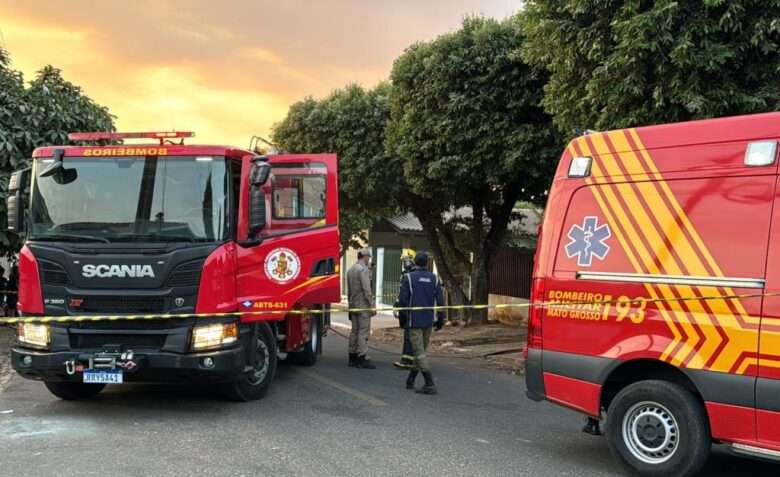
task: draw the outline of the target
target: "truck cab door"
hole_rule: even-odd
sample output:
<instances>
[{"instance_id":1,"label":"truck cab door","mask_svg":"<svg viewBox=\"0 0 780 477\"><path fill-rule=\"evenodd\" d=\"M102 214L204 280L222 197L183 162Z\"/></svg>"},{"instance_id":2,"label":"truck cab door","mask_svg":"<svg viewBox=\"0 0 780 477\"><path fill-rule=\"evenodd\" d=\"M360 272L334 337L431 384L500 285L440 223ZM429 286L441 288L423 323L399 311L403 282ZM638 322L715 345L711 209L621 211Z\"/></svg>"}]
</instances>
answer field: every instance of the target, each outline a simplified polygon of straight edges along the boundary
<instances>
[{"instance_id":1,"label":"truck cab door","mask_svg":"<svg viewBox=\"0 0 780 477\"><path fill-rule=\"evenodd\" d=\"M340 282L338 278L339 239L338 228L338 188L336 156L331 154L313 154L309 155L276 155L268 158L271 168L270 176L262 186L265 197L265 225L251 238L249 228L240 224L249 220L248 205L252 184L243 185L248 175L242 172L241 203L239 207L237 293L240 311L253 312L245 317L247 321L262 319L282 319L287 310L340 301Z\"/></svg>"},{"instance_id":2,"label":"truck cab door","mask_svg":"<svg viewBox=\"0 0 780 477\"><path fill-rule=\"evenodd\" d=\"M778 204L780 200L780 190L775 188L775 205L773 210L767 260L767 268L764 303L762 312L758 364L758 377L756 387L756 418L758 441L773 447L780 448L780 381L780 208Z\"/></svg>"}]
</instances>

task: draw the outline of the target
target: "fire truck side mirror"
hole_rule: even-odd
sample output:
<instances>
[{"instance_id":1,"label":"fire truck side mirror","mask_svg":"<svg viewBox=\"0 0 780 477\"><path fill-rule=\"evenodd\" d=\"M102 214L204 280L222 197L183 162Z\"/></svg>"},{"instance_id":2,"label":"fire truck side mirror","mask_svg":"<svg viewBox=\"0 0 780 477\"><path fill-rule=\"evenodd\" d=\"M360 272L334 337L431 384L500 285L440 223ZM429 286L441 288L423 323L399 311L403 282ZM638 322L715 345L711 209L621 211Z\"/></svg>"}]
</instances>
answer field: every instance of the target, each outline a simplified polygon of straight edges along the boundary
<instances>
[{"instance_id":1,"label":"fire truck side mirror","mask_svg":"<svg viewBox=\"0 0 780 477\"><path fill-rule=\"evenodd\" d=\"M263 189L263 185L267 182L270 175L271 165L264 161L254 161L252 165L250 176L249 209L249 234L250 238L254 238L266 225L266 195Z\"/></svg>"},{"instance_id":2,"label":"fire truck side mirror","mask_svg":"<svg viewBox=\"0 0 780 477\"><path fill-rule=\"evenodd\" d=\"M8 190L8 195L6 200L7 212L7 230L19 234L24 234L25 200L25 190L30 181L31 169L27 168L13 173L9 179Z\"/></svg>"},{"instance_id":3,"label":"fire truck side mirror","mask_svg":"<svg viewBox=\"0 0 780 477\"><path fill-rule=\"evenodd\" d=\"M252 163L252 167L250 177L250 185L260 187L266 183L270 175L271 167L268 163L262 160L257 160Z\"/></svg>"}]
</instances>

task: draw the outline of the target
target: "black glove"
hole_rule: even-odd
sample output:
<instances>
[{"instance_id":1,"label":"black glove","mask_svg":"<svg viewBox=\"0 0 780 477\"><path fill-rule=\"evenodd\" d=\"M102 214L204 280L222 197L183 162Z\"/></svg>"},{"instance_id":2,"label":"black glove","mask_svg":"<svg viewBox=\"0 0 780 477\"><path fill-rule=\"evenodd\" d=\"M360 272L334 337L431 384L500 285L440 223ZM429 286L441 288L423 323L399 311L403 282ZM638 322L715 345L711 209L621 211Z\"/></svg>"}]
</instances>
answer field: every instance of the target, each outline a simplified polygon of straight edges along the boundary
<instances>
[{"instance_id":1,"label":"black glove","mask_svg":"<svg viewBox=\"0 0 780 477\"><path fill-rule=\"evenodd\" d=\"M436 331L440 331L444 326L445 322L444 318L438 318L435 324L435 329Z\"/></svg>"}]
</instances>

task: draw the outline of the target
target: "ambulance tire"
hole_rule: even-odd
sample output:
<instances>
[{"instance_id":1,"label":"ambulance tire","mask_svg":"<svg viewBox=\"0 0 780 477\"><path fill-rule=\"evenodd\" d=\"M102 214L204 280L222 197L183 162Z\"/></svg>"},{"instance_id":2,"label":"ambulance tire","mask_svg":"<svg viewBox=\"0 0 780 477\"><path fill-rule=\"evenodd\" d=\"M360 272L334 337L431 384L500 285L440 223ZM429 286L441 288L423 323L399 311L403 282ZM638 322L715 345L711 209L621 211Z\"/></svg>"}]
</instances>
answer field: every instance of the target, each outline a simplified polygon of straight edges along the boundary
<instances>
[{"instance_id":1,"label":"ambulance tire","mask_svg":"<svg viewBox=\"0 0 780 477\"><path fill-rule=\"evenodd\" d=\"M256 363L254 369L236 381L225 386L225 393L229 399L240 402L247 402L261 399L267 394L275 375L277 364L277 345L276 338L268 323L261 322L256 324L257 330L257 341L254 350Z\"/></svg>"},{"instance_id":2,"label":"ambulance tire","mask_svg":"<svg viewBox=\"0 0 780 477\"><path fill-rule=\"evenodd\" d=\"M684 477L696 475L708 459L711 448L711 440L708 419L702 404L693 394L682 387L667 381L657 380L647 380L632 384L620 391L611 403L607 412L606 426L608 442L612 451L633 474L645 477L675 476Z\"/></svg>"},{"instance_id":3,"label":"ambulance tire","mask_svg":"<svg viewBox=\"0 0 780 477\"><path fill-rule=\"evenodd\" d=\"M105 384L91 384L75 382L51 382L47 381L43 383L51 393L60 399L69 401L93 398L99 394L105 387Z\"/></svg>"},{"instance_id":4,"label":"ambulance tire","mask_svg":"<svg viewBox=\"0 0 780 477\"><path fill-rule=\"evenodd\" d=\"M310 321L310 338L301 351L290 353L288 359L294 364L304 366L313 366L317 363L318 358L322 351L322 318L314 315Z\"/></svg>"}]
</instances>

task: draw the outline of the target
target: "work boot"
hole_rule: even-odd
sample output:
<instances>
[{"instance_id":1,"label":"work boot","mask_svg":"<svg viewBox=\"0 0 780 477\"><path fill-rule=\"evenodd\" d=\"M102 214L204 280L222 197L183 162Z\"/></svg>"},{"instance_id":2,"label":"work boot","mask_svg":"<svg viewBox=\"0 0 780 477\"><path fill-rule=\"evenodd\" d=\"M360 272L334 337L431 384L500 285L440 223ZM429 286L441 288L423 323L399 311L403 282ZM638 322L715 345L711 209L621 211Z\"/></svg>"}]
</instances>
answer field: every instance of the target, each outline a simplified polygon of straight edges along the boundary
<instances>
[{"instance_id":1,"label":"work boot","mask_svg":"<svg viewBox=\"0 0 780 477\"><path fill-rule=\"evenodd\" d=\"M415 381L418 374L418 370L414 369L412 370L411 370L406 381L406 389L412 390L414 387Z\"/></svg>"},{"instance_id":2,"label":"work boot","mask_svg":"<svg viewBox=\"0 0 780 477\"><path fill-rule=\"evenodd\" d=\"M412 369L413 365L413 361L408 359L409 358L403 358L399 361L397 361L392 364L397 368L404 369Z\"/></svg>"},{"instance_id":3,"label":"work boot","mask_svg":"<svg viewBox=\"0 0 780 477\"><path fill-rule=\"evenodd\" d=\"M429 395L433 395L437 394L437 390L431 373L423 371L423 376L425 380L424 386L420 389L415 391L417 393Z\"/></svg>"},{"instance_id":4,"label":"work boot","mask_svg":"<svg viewBox=\"0 0 780 477\"><path fill-rule=\"evenodd\" d=\"M602 433L599 420L592 417L588 417L585 425L582 432L595 436L601 436Z\"/></svg>"},{"instance_id":5,"label":"work boot","mask_svg":"<svg viewBox=\"0 0 780 477\"><path fill-rule=\"evenodd\" d=\"M349 361L348 366L351 367L355 367L357 364L358 357L357 353L349 353Z\"/></svg>"},{"instance_id":6,"label":"work boot","mask_svg":"<svg viewBox=\"0 0 780 477\"><path fill-rule=\"evenodd\" d=\"M370 360L365 357L367 356L363 355L357 357L357 362L355 366L356 368L365 369L376 369L376 366L372 364Z\"/></svg>"}]
</instances>

